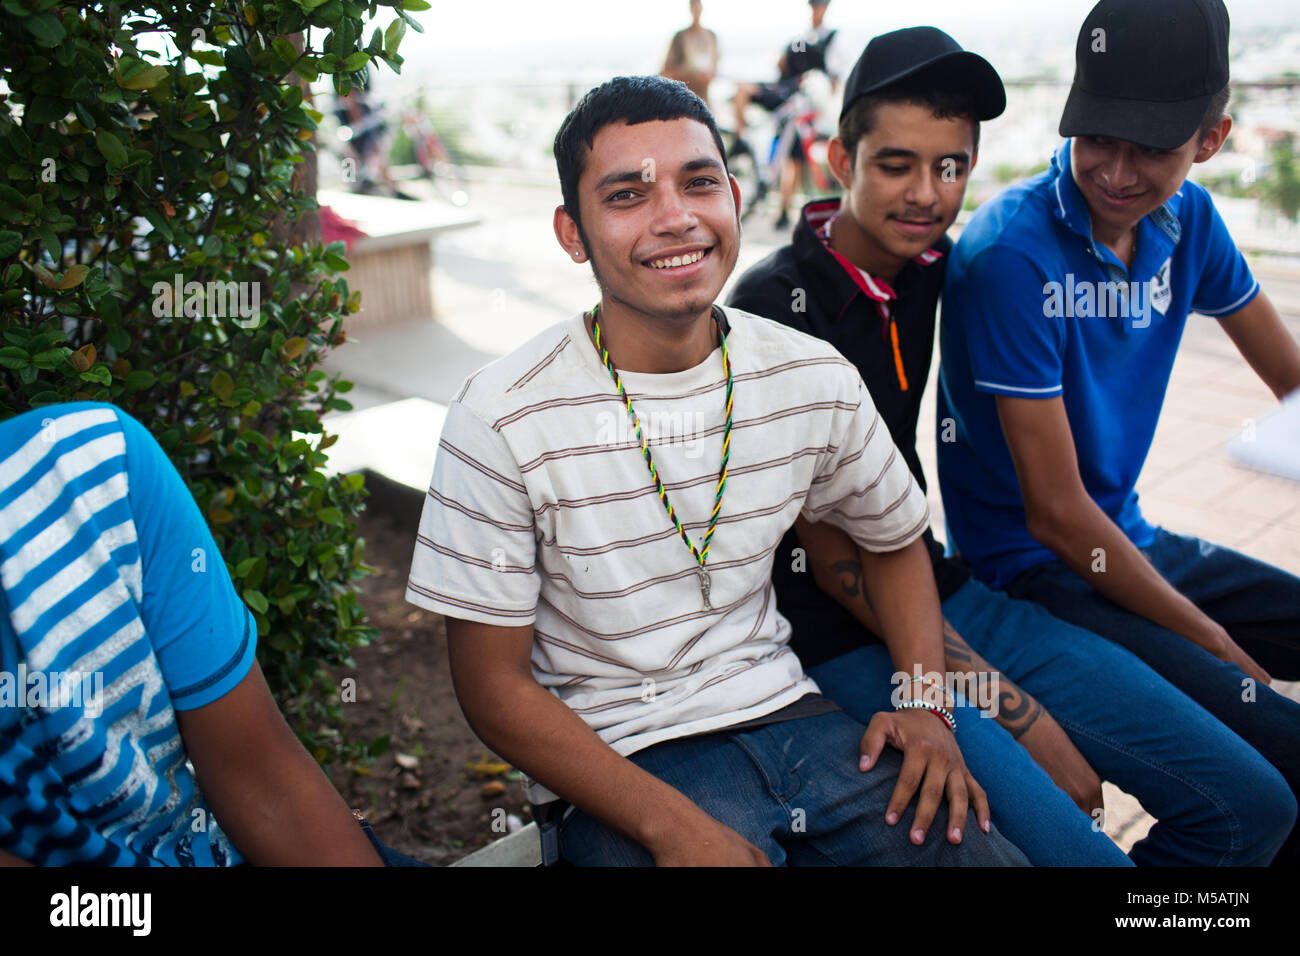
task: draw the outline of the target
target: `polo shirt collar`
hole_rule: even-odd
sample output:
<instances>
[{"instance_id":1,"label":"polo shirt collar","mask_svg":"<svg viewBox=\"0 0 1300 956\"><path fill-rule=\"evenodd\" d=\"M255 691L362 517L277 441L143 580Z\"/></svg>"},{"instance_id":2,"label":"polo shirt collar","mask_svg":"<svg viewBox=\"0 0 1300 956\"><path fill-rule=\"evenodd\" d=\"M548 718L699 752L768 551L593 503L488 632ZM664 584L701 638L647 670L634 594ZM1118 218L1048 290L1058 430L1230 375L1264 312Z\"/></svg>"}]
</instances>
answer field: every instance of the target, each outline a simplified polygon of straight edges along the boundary
<instances>
[{"instance_id":1,"label":"polo shirt collar","mask_svg":"<svg viewBox=\"0 0 1300 956\"><path fill-rule=\"evenodd\" d=\"M1073 232L1084 239L1091 254L1105 265L1123 270L1123 265L1108 248L1095 242L1092 234L1090 217L1086 201L1072 175L1071 160L1071 140L1066 139L1052 157L1049 175L1054 216ZM1139 222L1137 249L1132 272L1136 276L1153 275L1168 258L1181 238L1181 224L1178 214L1181 208L1183 193L1181 188L1171 199L1147 215Z\"/></svg>"},{"instance_id":2,"label":"polo shirt collar","mask_svg":"<svg viewBox=\"0 0 1300 956\"><path fill-rule=\"evenodd\" d=\"M888 303L898 298L899 294L889 283L862 270L831 248L829 241L831 223L839 213L842 201L838 198L811 201L804 208L800 225L795 237L796 252L806 260L811 259L836 276L835 288L841 295L850 298L858 291L877 303ZM923 267L939 261L944 253L930 247L911 261ZM838 320L844 314L841 307L832 312ZM911 267L911 263L904 265L904 271Z\"/></svg>"}]
</instances>

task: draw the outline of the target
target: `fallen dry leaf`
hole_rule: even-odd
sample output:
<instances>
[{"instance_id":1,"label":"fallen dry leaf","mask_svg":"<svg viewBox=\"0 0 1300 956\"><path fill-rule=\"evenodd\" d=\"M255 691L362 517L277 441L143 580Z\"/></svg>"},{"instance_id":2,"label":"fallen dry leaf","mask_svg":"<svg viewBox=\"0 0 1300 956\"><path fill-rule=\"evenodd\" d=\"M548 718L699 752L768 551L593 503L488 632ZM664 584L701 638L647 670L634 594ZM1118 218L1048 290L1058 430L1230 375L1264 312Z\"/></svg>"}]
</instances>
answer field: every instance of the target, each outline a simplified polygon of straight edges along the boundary
<instances>
[{"instance_id":1,"label":"fallen dry leaf","mask_svg":"<svg viewBox=\"0 0 1300 956\"><path fill-rule=\"evenodd\" d=\"M485 760L477 763L467 763L466 768L473 772L490 776L495 776L509 771L511 767L509 764L497 762L490 762Z\"/></svg>"}]
</instances>

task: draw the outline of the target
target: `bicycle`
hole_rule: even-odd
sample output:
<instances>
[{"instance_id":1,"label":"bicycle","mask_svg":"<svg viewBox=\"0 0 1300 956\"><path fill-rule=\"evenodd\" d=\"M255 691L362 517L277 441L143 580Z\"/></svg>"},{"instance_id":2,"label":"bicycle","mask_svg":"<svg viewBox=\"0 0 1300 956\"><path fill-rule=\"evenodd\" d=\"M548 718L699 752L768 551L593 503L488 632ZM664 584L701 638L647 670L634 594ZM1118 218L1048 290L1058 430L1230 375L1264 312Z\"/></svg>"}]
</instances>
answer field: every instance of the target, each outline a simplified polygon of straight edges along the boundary
<instances>
[{"instance_id":1,"label":"bicycle","mask_svg":"<svg viewBox=\"0 0 1300 956\"><path fill-rule=\"evenodd\" d=\"M760 153L761 143L748 131L734 138L727 152L728 166L740 185L741 195L740 219L745 220L771 192L778 190L784 161L797 149L806 171L819 194L826 194L834 189L834 180L829 174L826 161L829 138L816 128L818 112L807 95L798 90L771 115L775 130L764 152Z\"/></svg>"}]
</instances>

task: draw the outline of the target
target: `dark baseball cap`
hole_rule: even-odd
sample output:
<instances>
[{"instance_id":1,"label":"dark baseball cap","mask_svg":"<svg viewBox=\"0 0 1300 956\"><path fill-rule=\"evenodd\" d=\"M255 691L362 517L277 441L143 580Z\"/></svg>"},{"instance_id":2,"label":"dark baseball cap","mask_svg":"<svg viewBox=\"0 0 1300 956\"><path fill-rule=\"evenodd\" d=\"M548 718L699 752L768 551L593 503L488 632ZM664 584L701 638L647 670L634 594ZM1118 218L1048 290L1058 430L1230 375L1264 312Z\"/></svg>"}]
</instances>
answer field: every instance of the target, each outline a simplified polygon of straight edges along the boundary
<instances>
[{"instance_id":1,"label":"dark baseball cap","mask_svg":"<svg viewBox=\"0 0 1300 956\"><path fill-rule=\"evenodd\" d=\"M1156 149L1174 149L1189 140L1200 126L1212 98L1229 84L1228 40L1230 19L1222 0L1100 0L1085 20L1076 42L1076 74L1058 127L1061 136L1102 135Z\"/></svg>"},{"instance_id":2,"label":"dark baseball cap","mask_svg":"<svg viewBox=\"0 0 1300 956\"><path fill-rule=\"evenodd\" d=\"M844 117L853 103L865 95L880 92L905 79L925 77L941 84L949 84L970 90L974 95L976 114L979 120L993 119L1005 111L1006 99L1003 84L996 70L982 57L965 50L948 34L932 26L917 26L876 36L869 42L850 73L845 89L840 119Z\"/></svg>"}]
</instances>

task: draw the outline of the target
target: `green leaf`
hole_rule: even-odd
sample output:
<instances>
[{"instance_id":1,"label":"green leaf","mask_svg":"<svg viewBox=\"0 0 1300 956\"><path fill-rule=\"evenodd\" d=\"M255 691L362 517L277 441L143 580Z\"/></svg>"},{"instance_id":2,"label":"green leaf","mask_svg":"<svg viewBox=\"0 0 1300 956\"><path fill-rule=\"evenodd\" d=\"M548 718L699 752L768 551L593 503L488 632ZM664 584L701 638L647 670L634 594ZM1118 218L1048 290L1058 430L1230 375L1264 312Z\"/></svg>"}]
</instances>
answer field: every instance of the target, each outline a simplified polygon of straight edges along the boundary
<instances>
[{"instance_id":1,"label":"green leaf","mask_svg":"<svg viewBox=\"0 0 1300 956\"><path fill-rule=\"evenodd\" d=\"M66 31L58 18L48 13L41 13L28 18L25 22L25 26L39 45L47 47L54 47L61 43L66 37Z\"/></svg>"},{"instance_id":2,"label":"green leaf","mask_svg":"<svg viewBox=\"0 0 1300 956\"><path fill-rule=\"evenodd\" d=\"M343 516L341 512L338 508L330 506L319 509L316 513L317 517L324 523L337 525L343 523Z\"/></svg>"},{"instance_id":3,"label":"green leaf","mask_svg":"<svg viewBox=\"0 0 1300 956\"><path fill-rule=\"evenodd\" d=\"M106 386L112 385L112 376L108 367L101 364L97 364L79 375L82 381L93 382Z\"/></svg>"},{"instance_id":4,"label":"green leaf","mask_svg":"<svg viewBox=\"0 0 1300 956\"><path fill-rule=\"evenodd\" d=\"M106 160L119 167L125 166L128 160L127 151L117 136L105 129L96 130L95 137L96 147Z\"/></svg>"},{"instance_id":5,"label":"green leaf","mask_svg":"<svg viewBox=\"0 0 1300 956\"><path fill-rule=\"evenodd\" d=\"M120 357L130 346L131 340L129 333L120 326L114 326L108 329L107 336L107 342Z\"/></svg>"},{"instance_id":6,"label":"green leaf","mask_svg":"<svg viewBox=\"0 0 1300 956\"><path fill-rule=\"evenodd\" d=\"M119 85L125 89L136 91L151 89L165 80L170 72L168 68L160 65L154 65L144 69L126 79L117 81Z\"/></svg>"},{"instance_id":7,"label":"green leaf","mask_svg":"<svg viewBox=\"0 0 1300 956\"><path fill-rule=\"evenodd\" d=\"M32 100L24 116L24 121L39 125L45 125L61 119L66 116L70 108L66 100L55 96L37 95Z\"/></svg>"},{"instance_id":8,"label":"green leaf","mask_svg":"<svg viewBox=\"0 0 1300 956\"><path fill-rule=\"evenodd\" d=\"M431 9L431 4L426 0L402 0L402 8L406 10L421 11Z\"/></svg>"},{"instance_id":9,"label":"green leaf","mask_svg":"<svg viewBox=\"0 0 1300 956\"><path fill-rule=\"evenodd\" d=\"M268 567L268 563L265 556L257 556L251 560L254 562L250 569L243 575L244 579L244 586L250 588L259 588L263 581Z\"/></svg>"},{"instance_id":10,"label":"green leaf","mask_svg":"<svg viewBox=\"0 0 1300 956\"><path fill-rule=\"evenodd\" d=\"M407 28L405 21L396 17L388 26L384 33L384 51L390 54L396 53L401 41L405 35Z\"/></svg>"},{"instance_id":11,"label":"green leaf","mask_svg":"<svg viewBox=\"0 0 1300 956\"><path fill-rule=\"evenodd\" d=\"M282 36L277 36L272 41L272 48L277 55L287 63L293 64L297 59L299 54L290 41L286 38Z\"/></svg>"},{"instance_id":12,"label":"green leaf","mask_svg":"<svg viewBox=\"0 0 1300 956\"><path fill-rule=\"evenodd\" d=\"M230 400L234 389L234 384L230 375L224 371L218 371L213 377L211 383L212 392L223 402Z\"/></svg>"},{"instance_id":13,"label":"green leaf","mask_svg":"<svg viewBox=\"0 0 1300 956\"><path fill-rule=\"evenodd\" d=\"M22 234L14 231L4 230L0 232L0 259L8 258L16 254L22 248ZM6 274L6 284L11 284L13 280Z\"/></svg>"},{"instance_id":14,"label":"green leaf","mask_svg":"<svg viewBox=\"0 0 1300 956\"><path fill-rule=\"evenodd\" d=\"M154 372L143 369L129 371L125 377L125 383L128 389L132 391L138 391L152 386L156 380Z\"/></svg>"},{"instance_id":15,"label":"green leaf","mask_svg":"<svg viewBox=\"0 0 1300 956\"><path fill-rule=\"evenodd\" d=\"M243 592L242 596L245 603L254 610L265 615L269 607L269 603L267 599L259 590L253 589L248 589Z\"/></svg>"},{"instance_id":16,"label":"green leaf","mask_svg":"<svg viewBox=\"0 0 1300 956\"><path fill-rule=\"evenodd\" d=\"M282 653L290 653L296 651L298 646L293 637L282 631L277 631L271 634L267 641L271 648Z\"/></svg>"},{"instance_id":17,"label":"green leaf","mask_svg":"<svg viewBox=\"0 0 1300 956\"><path fill-rule=\"evenodd\" d=\"M46 226L38 230L44 247L47 252L56 263L62 258L62 244L56 232L50 227Z\"/></svg>"},{"instance_id":18,"label":"green leaf","mask_svg":"<svg viewBox=\"0 0 1300 956\"><path fill-rule=\"evenodd\" d=\"M363 51L358 51L352 53L345 58L343 62L343 69L348 72L355 72L361 70L369 63L370 59L369 55Z\"/></svg>"}]
</instances>

